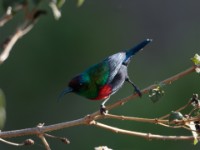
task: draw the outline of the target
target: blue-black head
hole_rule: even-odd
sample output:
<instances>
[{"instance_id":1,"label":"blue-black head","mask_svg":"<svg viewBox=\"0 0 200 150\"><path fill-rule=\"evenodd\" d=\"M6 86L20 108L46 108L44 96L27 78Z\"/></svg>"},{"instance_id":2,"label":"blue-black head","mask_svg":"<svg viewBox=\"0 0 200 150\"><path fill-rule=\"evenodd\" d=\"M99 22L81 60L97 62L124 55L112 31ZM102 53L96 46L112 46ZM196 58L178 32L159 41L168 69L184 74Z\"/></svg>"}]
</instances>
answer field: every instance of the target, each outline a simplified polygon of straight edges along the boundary
<instances>
[{"instance_id":1,"label":"blue-black head","mask_svg":"<svg viewBox=\"0 0 200 150\"><path fill-rule=\"evenodd\" d=\"M89 83L89 79L87 75L85 74L81 74L79 75L78 75L70 80L70 81L67 88L62 91L58 98L59 101L65 94L67 94L73 92L84 96L84 91L86 91L88 87Z\"/></svg>"}]
</instances>

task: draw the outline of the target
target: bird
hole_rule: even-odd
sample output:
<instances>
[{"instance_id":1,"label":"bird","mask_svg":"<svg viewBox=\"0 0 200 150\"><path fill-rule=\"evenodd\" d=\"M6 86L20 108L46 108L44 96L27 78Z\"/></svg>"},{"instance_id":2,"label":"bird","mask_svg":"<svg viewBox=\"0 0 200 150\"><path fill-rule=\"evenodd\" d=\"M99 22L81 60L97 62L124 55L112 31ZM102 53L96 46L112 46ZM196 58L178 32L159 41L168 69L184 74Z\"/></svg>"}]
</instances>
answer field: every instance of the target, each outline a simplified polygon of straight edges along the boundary
<instances>
[{"instance_id":1,"label":"bird","mask_svg":"<svg viewBox=\"0 0 200 150\"><path fill-rule=\"evenodd\" d=\"M96 64L93 65L81 73L77 75L70 80L68 84L68 87L63 90L58 97L59 100L66 94L73 92L74 93L91 100L95 101L100 100L105 100L101 103L100 108L101 115L107 113L106 106L105 108L105 103L109 100L110 96L117 92L123 85L125 81L129 83L133 86L135 92L136 92L141 98L142 94L139 89L131 79L129 78L128 73L128 64L130 63L132 56L133 56L138 52L143 49L146 45L153 41L151 40L153 39L146 39L141 42L132 48L128 50L124 50L115 54L112 55L104 59L100 62Z\"/></svg>"}]
</instances>

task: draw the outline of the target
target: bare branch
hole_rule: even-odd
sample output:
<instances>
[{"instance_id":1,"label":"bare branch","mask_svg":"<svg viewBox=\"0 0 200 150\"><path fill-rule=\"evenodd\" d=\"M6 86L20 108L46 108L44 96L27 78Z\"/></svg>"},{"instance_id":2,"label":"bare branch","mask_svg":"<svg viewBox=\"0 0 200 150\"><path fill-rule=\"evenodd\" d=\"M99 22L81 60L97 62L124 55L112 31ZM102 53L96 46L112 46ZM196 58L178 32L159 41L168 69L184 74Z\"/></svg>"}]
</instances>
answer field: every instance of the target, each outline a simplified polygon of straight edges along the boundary
<instances>
[{"instance_id":1,"label":"bare branch","mask_svg":"<svg viewBox=\"0 0 200 150\"><path fill-rule=\"evenodd\" d=\"M107 125L94 121L93 122L92 124L95 126L108 130L113 131L113 132L123 134L135 136L145 138L149 140L153 139L168 140L194 140L194 137L192 136L175 136L171 135L169 136L163 135L159 135L148 133L138 132L134 131L126 130L111 126ZM200 138L199 136L198 138Z\"/></svg>"},{"instance_id":2,"label":"bare branch","mask_svg":"<svg viewBox=\"0 0 200 150\"><path fill-rule=\"evenodd\" d=\"M5 40L2 46L3 49L0 55L0 64L2 64L8 57L13 47L17 41L31 30L34 26L37 19L40 15L45 13L45 11L38 10L36 11L32 14L31 13L31 17L26 18L24 22L16 29L15 33Z\"/></svg>"},{"instance_id":3,"label":"bare branch","mask_svg":"<svg viewBox=\"0 0 200 150\"><path fill-rule=\"evenodd\" d=\"M50 149L50 148L44 136L55 138L52 136L45 133L49 132L62 129L80 125L93 125L109 130L119 133L131 135L145 138L150 139L155 139L176 140L192 140L195 138L192 136L170 136L158 135L147 133L138 132L121 129L103 124L95 121L97 120L106 118L110 118L124 120L129 120L141 122L145 122L159 124L163 125L168 126L168 120L164 120L161 118L166 118L166 116L157 119L140 118L136 117L120 116L109 114L105 115L101 115L99 110L89 115L88 115L82 118L76 120L59 123L46 126L41 125L36 127L17 130L0 132L0 138L8 138L20 136L30 135L34 135L39 136L42 140L46 147L46 149ZM181 78L194 71L196 67L197 66L192 66L192 67L165 80L161 81L161 83L165 84L169 84L176 80ZM129 101L132 99L136 98L137 96L138 95L134 94L118 101L113 104L107 106L107 109L110 110L116 108L120 106L124 103ZM200 121L200 117L192 117L194 118L189 118L185 120L175 120L174 123L180 125L184 125L188 122L193 121ZM157 85L154 84L142 90L143 95L149 91L149 90L155 88ZM182 107L178 109L179 111L184 109L190 104L188 103Z\"/></svg>"},{"instance_id":4,"label":"bare branch","mask_svg":"<svg viewBox=\"0 0 200 150\"><path fill-rule=\"evenodd\" d=\"M161 123L168 123L168 120L163 120L155 118L155 119L144 118L136 117L122 116L110 114L106 114L105 117L105 118L109 118L123 120L127 120L141 122L152 123L156 124Z\"/></svg>"},{"instance_id":5,"label":"bare branch","mask_svg":"<svg viewBox=\"0 0 200 150\"><path fill-rule=\"evenodd\" d=\"M44 134L45 136L50 138L57 139L61 141L65 144L70 144L70 142L67 138L63 137L60 137L52 135L45 133Z\"/></svg>"},{"instance_id":6,"label":"bare branch","mask_svg":"<svg viewBox=\"0 0 200 150\"><path fill-rule=\"evenodd\" d=\"M5 14L4 16L0 18L0 27L4 26L4 24L5 24L14 17L13 16L12 14Z\"/></svg>"},{"instance_id":7,"label":"bare branch","mask_svg":"<svg viewBox=\"0 0 200 150\"><path fill-rule=\"evenodd\" d=\"M183 110L189 106L191 105L191 101L190 100L187 104L176 110L176 112L179 112ZM164 119L170 116L170 114L166 114L168 115L165 115L159 118L160 119Z\"/></svg>"},{"instance_id":8,"label":"bare branch","mask_svg":"<svg viewBox=\"0 0 200 150\"><path fill-rule=\"evenodd\" d=\"M8 7L5 14L0 18L0 27L4 26L4 24L5 24L10 20L13 18L12 9L12 7Z\"/></svg>"},{"instance_id":9,"label":"bare branch","mask_svg":"<svg viewBox=\"0 0 200 150\"><path fill-rule=\"evenodd\" d=\"M184 71L177 74L162 81L160 83L165 85L170 84L175 81L195 71L196 68L200 66L193 66L189 68ZM132 95L131 95L118 101L115 103L107 106L106 109L109 110L113 109L122 105L132 99L134 99L138 97L138 94L134 94ZM149 90L153 89L157 87L157 84L154 84L146 88L141 91L142 94L145 94L149 92Z\"/></svg>"},{"instance_id":10,"label":"bare branch","mask_svg":"<svg viewBox=\"0 0 200 150\"><path fill-rule=\"evenodd\" d=\"M33 145L34 143L35 142L31 139L28 139L21 143L16 143L5 140L1 138L0 137L0 141L9 145L16 146L20 146Z\"/></svg>"},{"instance_id":11,"label":"bare branch","mask_svg":"<svg viewBox=\"0 0 200 150\"><path fill-rule=\"evenodd\" d=\"M46 150L51 150L51 149L47 141L44 136L44 134L43 136L42 134L38 136L42 141L45 146Z\"/></svg>"}]
</instances>

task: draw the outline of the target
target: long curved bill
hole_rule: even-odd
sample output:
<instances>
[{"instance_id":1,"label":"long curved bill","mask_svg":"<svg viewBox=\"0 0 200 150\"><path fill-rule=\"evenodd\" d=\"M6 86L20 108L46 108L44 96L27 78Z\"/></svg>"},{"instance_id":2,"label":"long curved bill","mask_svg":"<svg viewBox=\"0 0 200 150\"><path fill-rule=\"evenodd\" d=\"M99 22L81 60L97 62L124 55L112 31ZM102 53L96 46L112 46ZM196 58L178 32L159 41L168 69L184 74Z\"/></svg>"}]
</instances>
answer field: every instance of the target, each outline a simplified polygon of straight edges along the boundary
<instances>
[{"instance_id":1,"label":"long curved bill","mask_svg":"<svg viewBox=\"0 0 200 150\"><path fill-rule=\"evenodd\" d=\"M61 101L62 97L66 94L73 92L73 89L69 87L65 89L59 94L58 99L58 101Z\"/></svg>"}]
</instances>

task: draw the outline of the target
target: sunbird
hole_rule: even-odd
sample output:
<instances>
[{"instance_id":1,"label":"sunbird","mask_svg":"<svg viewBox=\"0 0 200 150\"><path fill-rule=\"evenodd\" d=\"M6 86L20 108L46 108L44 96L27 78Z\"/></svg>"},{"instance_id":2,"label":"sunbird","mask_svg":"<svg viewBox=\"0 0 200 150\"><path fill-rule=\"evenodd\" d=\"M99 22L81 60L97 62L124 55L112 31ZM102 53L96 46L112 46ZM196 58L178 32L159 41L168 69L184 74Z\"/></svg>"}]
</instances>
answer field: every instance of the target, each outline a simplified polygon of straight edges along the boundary
<instances>
[{"instance_id":1,"label":"sunbird","mask_svg":"<svg viewBox=\"0 0 200 150\"><path fill-rule=\"evenodd\" d=\"M151 39L146 39L134 47L126 51L122 51L112 55L106 58L99 63L93 65L84 71L73 78L71 80L68 84L68 87L62 91L60 95L59 94L59 99L64 95L72 92L91 100L104 100L100 107L100 110L101 114L105 113L106 111L105 103L109 100L110 96L112 95L120 89L124 83L126 81L132 85L136 93L141 97L142 95L139 89L134 83L135 82L131 81L128 75L128 64L129 64L132 57L134 55L141 50L148 44L153 40Z\"/></svg>"}]
</instances>

